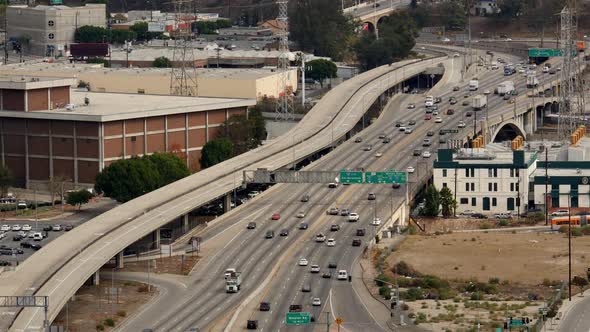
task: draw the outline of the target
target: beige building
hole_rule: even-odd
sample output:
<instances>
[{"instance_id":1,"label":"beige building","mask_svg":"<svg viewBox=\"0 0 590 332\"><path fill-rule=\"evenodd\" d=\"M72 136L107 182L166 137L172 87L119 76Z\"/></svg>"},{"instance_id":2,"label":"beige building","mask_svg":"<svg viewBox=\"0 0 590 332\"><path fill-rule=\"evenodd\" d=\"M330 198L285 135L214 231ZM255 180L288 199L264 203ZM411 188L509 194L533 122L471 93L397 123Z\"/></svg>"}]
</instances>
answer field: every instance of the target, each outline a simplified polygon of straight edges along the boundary
<instances>
[{"instance_id":1,"label":"beige building","mask_svg":"<svg viewBox=\"0 0 590 332\"><path fill-rule=\"evenodd\" d=\"M70 44L74 42L74 36L77 27L88 25L106 27L106 6L103 4L87 4L82 7L69 7L60 5L50 6L41 5L33 7L21 6L9 6L7 9L7 21L8 37L18 39L26 36L30 38L28 46L24 46L26 52L39 55L55 55L64 54Z\"/></svg>"},{"instance_id":2,"label":"beige building","mask_svg":"<svg viewBox=\"0 0 590 332\"><path fill-rule=\"evenodd\" d=\"M99 92L132 93L167 95L170 90L170 69L150 68L105 68L101 65L87 64L75 64L38 62L34 63L13 64L0 67L0 74L9 75L33 75L39 77L64 77L73 78L90 83L90 91ZM274 69L233 69L219 68L209 69L201 68L197 70L198 80L198 97L204 97L260 99L265 96L274 97L279 96L280 74ZM288 71L288 84L297 90L297 69Z\"/></svg>"}]
</instances>

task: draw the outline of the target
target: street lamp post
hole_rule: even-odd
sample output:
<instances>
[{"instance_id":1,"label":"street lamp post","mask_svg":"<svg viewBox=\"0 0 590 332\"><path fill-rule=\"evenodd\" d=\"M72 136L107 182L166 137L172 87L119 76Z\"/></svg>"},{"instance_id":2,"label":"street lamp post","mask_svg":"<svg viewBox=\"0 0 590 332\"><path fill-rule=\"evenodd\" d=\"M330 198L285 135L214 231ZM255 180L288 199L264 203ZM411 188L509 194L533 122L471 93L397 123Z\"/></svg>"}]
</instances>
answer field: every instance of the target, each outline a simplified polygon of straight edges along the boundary
<instances>
[{"instance_id":1,"label":"street lamp post","mask_svg":"<svg viewBox=\"0 0 590 332\"><path fill-rule=\"evenodd\" d=\"M572 267L571 246L571 190L568 194L568 290L569 300L571 303L572 297L571 283L572 279Z\"/></svg>"}]
</instances>

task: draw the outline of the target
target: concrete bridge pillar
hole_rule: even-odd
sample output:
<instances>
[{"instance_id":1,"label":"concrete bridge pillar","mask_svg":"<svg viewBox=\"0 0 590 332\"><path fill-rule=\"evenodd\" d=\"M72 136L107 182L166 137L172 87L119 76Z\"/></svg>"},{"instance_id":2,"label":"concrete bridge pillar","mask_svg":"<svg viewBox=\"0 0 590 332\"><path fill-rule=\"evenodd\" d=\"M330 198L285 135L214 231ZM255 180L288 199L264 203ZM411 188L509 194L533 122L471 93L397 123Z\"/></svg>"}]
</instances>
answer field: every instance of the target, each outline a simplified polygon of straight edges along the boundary
<instances>
[{"instance_id":1,"label":"concrete bridge pillar","mask_svg":"<svg viewBox=\"0 0 590 332\"><path fill-rule=\"evenodd\" d=\"M231 204L232 192L228 193L223 197L223 208L225 214L231 210Z\"/></svg>"},{"instance_id":2,"label":"concrete bridge pillar","mask_svg":"<svg viewBox=\"0 0 590 332\"><path fill-rule=\"evenodd\" d=\"M155 249L161 248L160 247L161 238L160 231L160 227L153 232L153 242Z\"/></svg>"},{"instance_id":3,"label":"concrete bridge pillar","mask_svg":"<svg viewBox=\"0 0 590 332\"><path fill-rule=\"evenodd\" d=\"M100 270L98 270L93 274L92 281L92 285L97 286L99 286L100 282Z\"/></svg>"},{"instance_id":4,"label":"concrete bridge pillar","mask_svg":"<svg viewBox=\"0 0 590 332\"><path fill-rule=\"evenodd\" d=\"M186 214L182 216L182 232L183 234L188 232L189 230L189 214Z\"/></svg>"},{"instance_id":5,"label":"concrete bridge pillar","mask_svg":"<svg viewBox=\"0 0 590 332\"><path fill-rule=\"evenodd\" d=\"M124 254L123 256L124 251L122 251L118 253L116 257L116 268L120 269L124 268Z\"/></svg>"}]
</instances>

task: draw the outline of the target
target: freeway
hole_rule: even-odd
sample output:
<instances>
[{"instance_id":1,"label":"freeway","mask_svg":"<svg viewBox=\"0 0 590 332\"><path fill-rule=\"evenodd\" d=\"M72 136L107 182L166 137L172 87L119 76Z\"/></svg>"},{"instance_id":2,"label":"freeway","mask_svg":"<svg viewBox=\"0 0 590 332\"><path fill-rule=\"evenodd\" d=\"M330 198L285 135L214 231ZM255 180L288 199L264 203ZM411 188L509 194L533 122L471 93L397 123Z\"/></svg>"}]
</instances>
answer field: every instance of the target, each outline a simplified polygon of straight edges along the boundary
<instances>
[{"instance_id":1,"label":"freeway","mask_svg":"<svg viewBox=\"0 0 590 332\"><path fill-rule=\"evenodd\" d=\"M102 265L130 244L170 221L232 190L241 183L242 170L261 167L276 169L291 163L294 155L298 160L332 144L332 138L338 139L350 131L377 97L388 88L422 71L425 67L436 65L442 58L424 61L412 60L381 67L348 80L327 94L302 121L289 132L261 147L138 198L101 215L63 236L63 240L50 243L18 268L16 272L3 274L0 278L0 288L3 294L23 294L28 289L33 289L35 294L50 296L49 319L53 319L67 300ZM40 328L43 320L41 310L33 309L23 309L10 328L16 331Z\"/></svg>"},{"instance_id":2,"label":"freeway","mask_svg":"<svg viewBox=\"0 0 590 332\"><path fill-rule=\"evenodd\" d=\"M408 6L410 2L409 0L381 0L374 2L368 3L364 6L352 7L345 9L345 13L352 13L356 17L361 18L365 17L370 16L376 13L381 14L385 11L387 13L391 10L395 10L405 6Z\"/></svg>"}]
</instances>

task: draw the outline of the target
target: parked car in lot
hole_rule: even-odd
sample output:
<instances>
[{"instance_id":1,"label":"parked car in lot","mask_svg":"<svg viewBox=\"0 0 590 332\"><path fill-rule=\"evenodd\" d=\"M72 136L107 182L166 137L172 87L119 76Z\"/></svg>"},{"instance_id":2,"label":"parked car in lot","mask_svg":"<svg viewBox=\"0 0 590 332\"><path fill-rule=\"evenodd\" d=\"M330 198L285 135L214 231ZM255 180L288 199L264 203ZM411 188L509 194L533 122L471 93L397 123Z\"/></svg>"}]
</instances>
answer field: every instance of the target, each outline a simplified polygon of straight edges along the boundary
<instances>
[{"instance_id":1,"label":"parked car in lot","mask_svg":"<svg viewBox=\"0 0 590 332\"><path fill-rule=\"evenodd\" d=\"M22 226L22 231L31 231L32 229L32 227L30 225L26 224Z\"/></svg>"},{"instance_id":2,"label":"parked car in lot","mask_svg":"<svg viewBox=\"0 0 590 332\"><path fill-rule=\"evenodd\" d=\"M21 226L17 224L13 225L12 224L11 230L14 231L21 231Z\"/></svg>"},{"instance_id":3,"label":"parked car in lot","mask_svg":"<svg viewBox=\"0 0 590 332\"><path fill-rule=\"evenodd\" d=\"M10 231L11 229L11 227L10 226L5 224L6 225L2 225L0 228L1 231Z\"/></svg>"},{"instance_id":4,"label":"parked car in lot","mask_svg":"<svg viewBox=\"0 0 590 332\"><path fill-rule=\"evenodd\" d=\"M496 213L495 215L494 213L494 218L499 219L511 219L512 217L510 213Z\"/></svg>"},{"instance_id":5,"label":"parked car in lot","mask_svg":"<svg viewBox=\"0 0 590 332\"><path fill-rule=\"evenodd\" d=\"M551 216L563 216L568 215L568 210L556 210L551 213Z\"/></svg>"},{"instance_id":6,"label":"parked car in lot","mask_svg":"<svg viewBox=\"0 0 590 332\"><path fill-rule=\"evenodd\" d=\"M48 231L52 231L52 226L50 225L45 225L47 226L43 226L42 230L48 232Z\"/></svg>"},{"instance_id":7,"label":"parked car in lot","mask_svg":"<svg viewBox=\"0 0 590 332\"><path fill-rule=\"evenodd\" d=\"M36 251L40 250L42 247L41 245L37 244L31 244L30 248Z\"/></svg>"}]
</instances>

